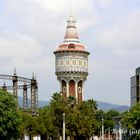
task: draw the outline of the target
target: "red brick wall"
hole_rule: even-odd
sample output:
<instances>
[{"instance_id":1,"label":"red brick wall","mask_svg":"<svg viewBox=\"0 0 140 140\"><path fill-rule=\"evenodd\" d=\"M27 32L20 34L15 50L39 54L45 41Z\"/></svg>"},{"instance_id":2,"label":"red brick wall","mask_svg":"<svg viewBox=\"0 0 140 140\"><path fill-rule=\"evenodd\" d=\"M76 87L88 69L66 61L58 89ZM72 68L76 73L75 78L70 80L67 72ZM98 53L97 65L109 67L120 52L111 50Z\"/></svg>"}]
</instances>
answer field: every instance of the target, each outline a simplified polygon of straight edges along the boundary
<instances>
[{"instance_id":1,"label":"red brick wall","mask_svg":"<svg viewBox=\"0 0 140 140\"><path fill-rule=\"evenodd\" d=\"M69 83L69 96L74 96L75 98L75 84L74 80L71 80Z\"/></svg>"}]
</instances>

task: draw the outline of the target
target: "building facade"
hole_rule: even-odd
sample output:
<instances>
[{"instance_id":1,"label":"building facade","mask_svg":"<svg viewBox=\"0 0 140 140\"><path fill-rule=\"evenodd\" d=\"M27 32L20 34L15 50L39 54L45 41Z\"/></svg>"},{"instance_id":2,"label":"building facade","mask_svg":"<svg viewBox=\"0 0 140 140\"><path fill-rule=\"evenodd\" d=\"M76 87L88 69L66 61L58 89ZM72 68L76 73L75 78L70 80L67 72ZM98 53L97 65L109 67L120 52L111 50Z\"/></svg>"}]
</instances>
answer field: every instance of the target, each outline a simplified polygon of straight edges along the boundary
<instances>
[{"instance_id":1,"label":"building facade","mask_svg":"<svg viewBox=\"0 0 140 140\"><path fill-rule=\"evenodd\" d=\"M140 67L136 69L136 71L135 76L131 77L131 106L134 106L135 104L140 102Z\"/></svg>"},{"instance_id":2,"label":"building facade","mask_svg":"<svg viewBox=\"0 0 140 140\"><path fill-rule=\"evenodd\" d=\"M67 26L65 35L63 43L59 45L56 51L54 52L55 56L55 73L59 82L60 82L61 87L61 91L64 98L71 96L75 97L77 100L78 101L82 101L83 99L83 89L84 83L88 75L88 57L89 53L86 49L85 45L82 44L79 39L76 28L75 24L76 22L75 18L71 15L70 15L67 22L68 23Z\"/></svg>"}]
</instances>

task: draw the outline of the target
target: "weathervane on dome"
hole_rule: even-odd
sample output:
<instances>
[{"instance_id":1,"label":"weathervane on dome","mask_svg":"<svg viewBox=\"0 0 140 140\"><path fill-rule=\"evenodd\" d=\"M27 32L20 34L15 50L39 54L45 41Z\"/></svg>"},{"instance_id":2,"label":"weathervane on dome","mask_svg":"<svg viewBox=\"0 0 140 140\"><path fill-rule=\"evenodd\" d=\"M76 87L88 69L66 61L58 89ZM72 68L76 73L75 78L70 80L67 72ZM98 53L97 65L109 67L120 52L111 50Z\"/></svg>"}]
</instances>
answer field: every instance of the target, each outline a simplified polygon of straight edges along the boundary
<instances>
[{"instance_id":1,"label":"weathervane on dome","mask_svg":"<svg viewBox=\"0 0 140 140\"><path fill-rule=\"evenodd\" d=\"M70 12L69 17L67 22L76 22L76 18L73 16L73 12L71 8Z\"/></svg>"}]
</instances>

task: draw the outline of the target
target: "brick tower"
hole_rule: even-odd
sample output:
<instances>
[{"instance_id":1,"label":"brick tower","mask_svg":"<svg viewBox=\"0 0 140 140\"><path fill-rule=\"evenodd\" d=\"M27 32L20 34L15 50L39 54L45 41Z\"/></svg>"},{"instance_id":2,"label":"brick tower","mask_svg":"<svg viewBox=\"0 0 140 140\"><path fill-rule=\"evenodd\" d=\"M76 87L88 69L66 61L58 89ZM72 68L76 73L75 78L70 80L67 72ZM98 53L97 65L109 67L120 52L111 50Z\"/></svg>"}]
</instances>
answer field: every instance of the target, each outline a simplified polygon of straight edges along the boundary
<instances>
[{"instance_id":1,"label":"brick tower","mask_svg":"<svg viewBox=\"0 0 140 140\"><path fill-rule=\"evenodd\" d=\"M88 75L88 58L89 52L87 52L86 47L82 44L80 42L77 32L75 24L76 22L75 18L74 18L71 13L68 19L66 31L63 43L59 45L56 51L54 52L55 56L55 73L61 85L61 87L62 95L65 97L74 96L78 102L83 100L83 88L84 82L86 79Z\"/></svg>"}]
</instances>

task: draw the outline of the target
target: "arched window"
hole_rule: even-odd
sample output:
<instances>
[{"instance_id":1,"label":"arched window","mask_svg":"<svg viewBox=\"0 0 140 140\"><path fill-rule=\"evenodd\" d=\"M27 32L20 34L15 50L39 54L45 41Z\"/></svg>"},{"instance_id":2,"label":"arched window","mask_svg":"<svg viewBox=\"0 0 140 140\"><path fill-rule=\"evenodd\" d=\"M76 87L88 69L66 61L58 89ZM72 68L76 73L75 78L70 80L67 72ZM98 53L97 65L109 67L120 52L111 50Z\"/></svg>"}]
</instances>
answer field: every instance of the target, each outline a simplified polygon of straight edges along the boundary
<instances>
[{"instance_id":1,"label":"arched window","mask_svg":"<svg viewBox=\"0 0 140 140\"><path fill-rule=\"evenodd\" d=\"M69 85L69 95L71 96L75 96L75 81L74 80L70 80Z\"/></svg>"},{"instance_id":2,"label":"arched window","mask_svg":"<svg viewBox=\"0 0 140 140\"><path fill-rule=\"evenodd\" d=\"M86 66L86 61L84 61L84 66Z\"/></svg>"},{"instance_id":3,"label":"arched window","mask_svg":"<svg viewBox=\"0 0 140 140\"><path fill-rule=\"evenodd\" d=\"M69 60L66 60L66 65L69 65Z\"/></svg>"},{"instance_id":4,"label":"arched window","mask_svg":"<svg viewBox=\"0 0 140 140\"><path fill-rule=\"evenodd\" d=\"M68 47L68 49L75 49L75 45L73 44L69 44Z\"/></svg>"},{"instance_id":5,"label":"arched window","mask_svg":"<svg viewBox=\"0 0 140 140\"><path fill-rule=\"evenodd\" d=\"M79 66L83 65L82 64L82 61L80 59L79 61Z\"/></svg>"},{"instance_id":6,"label":"arched window","mask_svg":"<svg viewBox=\"0 0 140 140\"><path fill-rule=\"evenodd\" d=\"M63 65L63 60L61 60L61 65Z\"/></svg>"},{"instance_id":7,"label":"arched window","mask_svg":"<svg viewBox=\"0 0 140 140\"><path fill-rule=\"evenodd\" d=\"M76 65L76 60L74 58L73 63L73 65Z\"/></svg>"}]
</instances>

